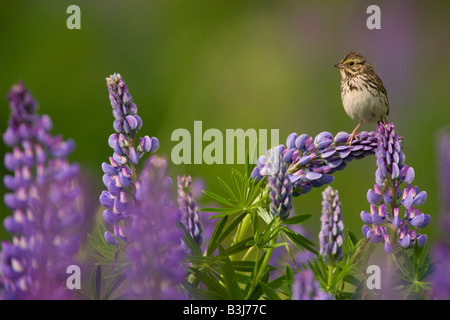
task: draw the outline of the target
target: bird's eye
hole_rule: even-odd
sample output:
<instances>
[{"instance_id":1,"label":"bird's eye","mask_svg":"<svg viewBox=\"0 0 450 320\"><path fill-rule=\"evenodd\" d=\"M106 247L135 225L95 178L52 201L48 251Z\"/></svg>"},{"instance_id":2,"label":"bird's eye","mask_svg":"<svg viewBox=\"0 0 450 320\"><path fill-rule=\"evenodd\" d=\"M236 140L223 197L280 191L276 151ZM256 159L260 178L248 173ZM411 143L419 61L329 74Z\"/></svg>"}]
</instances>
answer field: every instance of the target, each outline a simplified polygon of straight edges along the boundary
<instances>
[{"instance_id":1,"label":"bird's eye","mask_svg":"<svg viewBox=\"0 0 450 320\"><path fill-rule=\"evenodd\" d=\"M352 61L348 63L350 64L348 65L353 66L354 65L354 61Z\"/></svg>"}]
</instances>

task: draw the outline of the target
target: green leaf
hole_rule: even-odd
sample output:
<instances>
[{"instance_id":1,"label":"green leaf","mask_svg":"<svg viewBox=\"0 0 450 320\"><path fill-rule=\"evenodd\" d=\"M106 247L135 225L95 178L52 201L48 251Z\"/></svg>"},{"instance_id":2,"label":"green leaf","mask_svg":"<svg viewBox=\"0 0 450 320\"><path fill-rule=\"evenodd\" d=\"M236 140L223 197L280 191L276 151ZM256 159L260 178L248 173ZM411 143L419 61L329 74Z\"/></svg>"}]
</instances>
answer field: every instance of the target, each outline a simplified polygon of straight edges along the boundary
<instances>
[{"instance_id":1,"label":"green leaf","mask_svg":"<svg viewBox=\"0 0 450 320\"><path fill-rule=\"evenodd\" d=\"M247 238L236 243L235 243L226 249L225 250L225 254L229 256L231 256L237 253L245 250L250 248L252 245L250 241L253 240L253 236L251 236Z\"/></svg>"},{"instance_id":2,"label":"green leaf","mask_svg":"<svg viewBox=\"0 0 450 320\"><path fill-rule=\"evenodd\" d=\"M300 214L286 219L282 221L283 224L288 225L292 225L299 224L302 222L307 220L313 216L313 214Z\"/></svg>"},{"instance_id":3,"label":"green leaf","mask_svg":"<svg viewBox=\"0 0 450 320\"><path fill-rule=\"evenodd\" d=\"M234 218L233 219L223 230L223 231L218 240L219 241L218 244L219 244L235 229L244 218L247 214L248 213L243 213L238 216Z\"/></svg>"},{"instance_id":4,"label":"green leaf","mask_svg":"<svg viewBox=\"0 0 450 320\"><path fill-rule=\"evenodd\" d=\"M353 247L356 246L357 242L358 244L358 240L356 236L347 228L348 236L350 237L348 237L351 242L353 245Z\"/></svg>"},{"instance_id":5,"label":"green leaf","mask_svg":"<svg viewBox=\"0 0 450 320\"><path fill-rule=\"evenodd\" d=\"M187 229L185 225L180 221L179 223L178 221L178 226L182 229L183 233L183 241L189 249L194 255L201 256L202 254L197 244L190 233Z\"/></svg>"},{"instance_id":6,"label":"green leaf","mask_svg":"<svg viewBox=\"0 0 450 320\"><path fill-rule=\"evenodd\" d=\"M105 291L104 299L106 300L110 298L111 294L120 286L127 277L127 273L125 272L119 272L118 275L111 280L109 285Z\"/></svg>"},{"instance_id":7,"label":"green leaf","mask_svg":"<svg viewBox=\"0 0 450 320\"><path fill-rule=\"evenodd\" d=\"M281 299L278 295L272 288L271 286L267 284L262 281L260 281L259 284L261 287L268 300L281 300Z\"/></svg>"},{"instance_id":8,"label":"green leaf","mask_svg":"<svg viewBox=\"0 0 450 320\"><path fill-rule=\"evenodd\" d=\"M297 246L300 248L303 248L315 254L319 253L312 247L316 245L315 244L303 236L296 232L289 229L290 228L283 227L282 230L287 237Z\"/></svg>"},{"instance_id":9,"label":"green leaf","mask_svg":"<svg viewBox=\"0 0 450 320\"><path fill-rule=\"evenodd\" d=\"M242 189L241 186L240 187L238 180L237 182L236 173L234 173L239 171L233 170L232 171L231 176L233 184L239 199L239 202L242 203L245 197L242 193L243 187L242 185ZM241 181L243 181L242 179Z\"/></svg>"},{"instance_id":10,"label":"green leaf","mask_svg":"<svg viewBox=\"0 0 450 320\"><path fill-rule=\"evenodd\" d=\"M219 182L226 192L228 193L231 198L237 202L238 202L238 198L237 197L231 188L231 187L228 186L228 184L226 184L226 182L219 178L218 177Z\"/></svg>"},{"instance_id":11,"label":"green leaf","mask_svg":"<svg viewBox=\"0 0 450 320\"><path fill-rule=\"evenodd\" d=\"M203 193L213 199L217 201L227 205L230 206L234 206L234 204L228 200L217 194L206 190L202 190Z\"/></svg>"},{"instance_id":12,"label":"green leaf","mask_svg":"<svg viewBox=\"0 0 450 320\"><path fill-rule=\"evenodd\" d=\"M243 298L242 290L240 288L237 281L235 271L230 259L227 256L217 261L218 266L219 266L225 287L227 288L229 299L238 300L242 300Z\"/></svg>"},{"instance_id":13,"label":"green leaf","mask_svg":"<svg viewBox=\"0 0 450 320\"><path fill-rule=\"evenodd\" d=\"M96 265L92 271L91 273L90 282L91 292L93 293L94 299L95 300L99 300L100 296L101 288L101 267L100 265Z\"/></svg>"},{"instance_id":14,"label":"green leaf","mask_svg":"<svg viewBox=\"0 0 450 320\"><path fill-rule=\"evenodd\" d=\"M217 223L211 236L208 246L206 254L208 256L212 255L213 253L216 249L218 245L218 239L219 239L226 224L229 216L225 216Z\"/></svg>"},{"instance_id":15,"label":"green leaf","mask_svg":"<svg viewBox=\"0 0 450 320\"><path fill-rule=\"evenodd\" d=\"M226 298L221 295L213 291L203 289L199 288L188 288L187 290L192 297L198 300L223 300Z\"/></svg>"},{"instance_id":16,"label":"green leaf","mask_svg":"<svg viewBox=\"0 0 450 320\"><path fill-rule=\"evenodd\" d=\"M221 300L224 300L228 298L227 290L223 287L217 279L206 270L201 270L194 268L187 268L187 270L193 274L197 279L207 287L209 291L215 295L216 297L220 297Z\"/></svg>"}]
</instances>

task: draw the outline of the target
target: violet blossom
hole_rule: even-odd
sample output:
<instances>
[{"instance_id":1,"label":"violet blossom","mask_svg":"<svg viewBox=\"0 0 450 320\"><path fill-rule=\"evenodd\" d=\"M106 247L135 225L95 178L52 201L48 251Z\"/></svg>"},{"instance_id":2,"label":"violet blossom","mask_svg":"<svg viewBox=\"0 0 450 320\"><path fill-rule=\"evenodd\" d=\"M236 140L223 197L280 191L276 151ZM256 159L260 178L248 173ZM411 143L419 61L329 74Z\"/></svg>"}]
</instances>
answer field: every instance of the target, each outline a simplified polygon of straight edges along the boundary
<instances>
[{"instance_id":1,"label":"violet blossom","mask_svg":"<svg viewBox=\"0 0 450 320\"><path fill-rule=\"evenodd\" d=\"M80 212L80 189L77 185L79 166L68 162L67 158L74 148L74 142L70 140L63 140L61 136L51 136L52 122L46 114L41 116L36 113L37 103L22 82L12 87L7 97L10 102L11 114L8 127L3 137L4 142L13 150L5 154L4 165L11 173L4 176L3 182L10 192L5 194L4 201L13 214L4 218L4 227L12 236L12 241L3 241L0 256L0 270L3 289L1 293L3 299L68 299L72 293L66 289L67 267L76 263L75 257L80 247L80 234L83 218Z\"/></svg>"},{"instance_id":2,"label":"violet blossom","mask_svg":"<svg viewBox=\"0 0 450 320\"><path fill-rule=\"evenodd\" d=\"M368 190L367 199L370 205L370 212L362 211L361 218L365 224L362 229L363 235L372 243L384 242L384 252L391 254L397 243L403 248L412 248L416 239L420 248L427 242L427 236L418 232L418 229L426 227L430 221L430 215L422 213L418 207L424 203L427 197L427 192L419 190L418 186L411 186L414 178L414 169L405 164L405 156L402 149L402 138L398 136L392 123L380 123L377 129L378 135L378 146L376 151L377 165L374 188ZM393 234L389 235L388 229L394 229Z\"/></svg>"},{"instance_id":3,"label":"violet blossom","mask_svg":"<svg viewBox=\"0 0 450 320\"><path fill-rule=\"evenodd\" d=\"M140 138L137 146L135 145L137 133L142 126L142 120L137 113L137 106L133 101L127 87L120 74L114 74L107 78L106 77L109 94L109 96L115 119L113 123L113 127L116 132L110 135L108 140L109 146L114 150L113 154L109 159L109 163L103 161L102 168L104 173L103 178L103 182L107 189L101 193L99 200L102 205L106 208L103 212L103 217L105 221L113 226L113 232L107 231L105 234L105 240L112 244L118 244L117 237L125 241L127 240L127 235L124 229L124 221L130 219L131 210L135 200L140 200L138 176L138 171L137 167L140 159L147 153L155 152L159 147L159 142L157 138L146 136Z\"/></svg>"},{"instance_id":4,"label":"violet blossom","mask_svg":"<svg viewBox=\"0 0 450 320\"><path fill-rule=\"evenodd\" d=\"M131 268L129 272L129 278L131 286L129 297L135 299L171 300L187 298L180 288L185 276L185 270L181 264L186 253L182 245L183 232L178 225L181 219L181 212L173 203L171 199L171 191L172 181L166 174L167 160L152 155L148 160L139 178L141 198L134 203L132 221L128 228L129 234L129 240L126 254L130 262Z\"/></svg>"}]
</instances>

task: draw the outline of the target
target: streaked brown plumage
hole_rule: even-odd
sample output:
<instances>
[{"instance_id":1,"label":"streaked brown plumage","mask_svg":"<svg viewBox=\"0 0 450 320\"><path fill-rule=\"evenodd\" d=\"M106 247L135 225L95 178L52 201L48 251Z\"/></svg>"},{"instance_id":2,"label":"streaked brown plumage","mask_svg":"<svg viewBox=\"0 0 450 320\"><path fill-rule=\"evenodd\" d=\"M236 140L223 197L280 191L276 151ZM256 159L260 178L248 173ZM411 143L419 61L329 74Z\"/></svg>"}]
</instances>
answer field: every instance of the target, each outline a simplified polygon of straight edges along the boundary
<instances>
[{"instance_id":1,"label":"streaked brown plumage","mask_svg":"<svg viewBox=\"0 0 450 320\"><path fill-rule=\"evenodd\" d=\"M372 66L361 54L354 52L350 52L343 57L343 59L334 66L340 69L341 77L341 96L343 105L346 112L352 119L358 119L359 123L352 133L349 139L350 145L356 137L358 129L363 122L375 122L384 121L389 113L389 103L386 90L381 80L374 71Z\"/></svg>"}]
</instances>

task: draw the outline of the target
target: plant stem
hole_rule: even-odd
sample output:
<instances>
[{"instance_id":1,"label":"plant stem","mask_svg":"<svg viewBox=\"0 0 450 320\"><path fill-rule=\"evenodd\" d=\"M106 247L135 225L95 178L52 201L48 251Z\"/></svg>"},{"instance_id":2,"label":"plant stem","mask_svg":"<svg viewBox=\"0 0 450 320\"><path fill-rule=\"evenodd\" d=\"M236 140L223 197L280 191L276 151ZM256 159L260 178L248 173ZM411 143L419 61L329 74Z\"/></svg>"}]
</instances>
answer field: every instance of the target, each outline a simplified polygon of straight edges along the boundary
<instances>
[{"instance_id":1,"label":"plant stem","mask_svg":"<svg viewBox=\"0 0 450 320\"><path fill-rule=\"evenodd\" d=\"M274 247L272 247L276 244L277 236L273 237L270 243L270 248L268 249L267 250L265 254L264 259L259 267L258 266L258 258L260 249L258 247L257 254L258 252L255 263L255 268L254 277L252 280L251 287L247 295L246 299L248 299L249 298L256 287L260 280L263 276L267 267L272 254Z\"/></svg>"}]
</instances>

